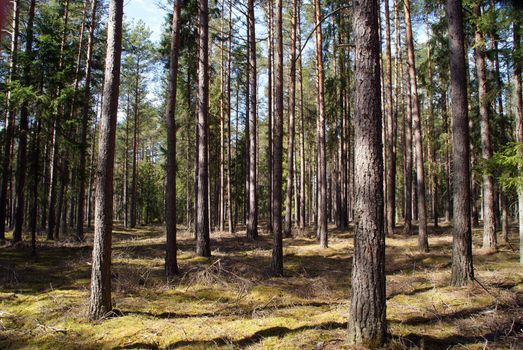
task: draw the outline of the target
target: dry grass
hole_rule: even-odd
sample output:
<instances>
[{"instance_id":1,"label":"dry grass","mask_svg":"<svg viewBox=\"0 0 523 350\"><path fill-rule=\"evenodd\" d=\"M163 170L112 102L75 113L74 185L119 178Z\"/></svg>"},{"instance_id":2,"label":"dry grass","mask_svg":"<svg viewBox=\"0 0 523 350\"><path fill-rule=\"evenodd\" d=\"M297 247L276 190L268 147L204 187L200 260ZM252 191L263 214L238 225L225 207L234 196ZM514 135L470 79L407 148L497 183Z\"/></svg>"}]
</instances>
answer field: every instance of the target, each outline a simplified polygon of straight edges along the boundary
<instances>
[{"instance_id":1,"label":"dry grass","mask_svg":"<svg viewBox=\"0 0 523 350\"><path fill-rule=\"evenodd\" d=\"M285 278L270 277L271 237L263 233L258 241L245 240L242 234L212 233L213 258L206 259L195 256L192 234L180 230L179 251L180 277L167 281L163 275L164 233L162 227L146 227L127 231L120 227L114 232L113 273L113 297L117 316L98 322L87 322L86 317L90 269L90 253L91 235L83 245L70 240L57 243L38 241L38 258L30 258L28 246L0 247L0 348L13 349L175 349L239 348L258 349L342 349L349 348L345 341L350 291L350 278L353 248L351 233L331 230L330 248L321 250L310 231L295 232L295 237L285 240ZM451 238L446 229L439 229L430 235L431 253L418 253L416 236L397 236L387 239L387 290L390 349L523 349L523 272L516 253L503 245L497 253L479 251L480 232L475 232L475 266L478 283L466 288L448 288L451 247Z\"/></svg>"}]
</instances>

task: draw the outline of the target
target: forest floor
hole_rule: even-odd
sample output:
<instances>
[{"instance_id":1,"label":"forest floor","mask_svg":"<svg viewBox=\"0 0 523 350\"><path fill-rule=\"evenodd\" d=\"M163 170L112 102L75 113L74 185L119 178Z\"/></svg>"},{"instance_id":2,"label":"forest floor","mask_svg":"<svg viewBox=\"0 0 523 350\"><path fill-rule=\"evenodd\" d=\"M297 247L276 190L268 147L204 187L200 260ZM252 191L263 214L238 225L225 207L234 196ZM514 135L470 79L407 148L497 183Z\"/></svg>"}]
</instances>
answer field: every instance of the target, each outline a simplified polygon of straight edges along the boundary
<instances>
[{"instance_id":1,"label":"forest floor","mask_svg":"<svg viewBox=\"0 0 523 350\"><path fill-rule=\"evenodd\" d=\"M70 240L56 243L38 240L38 258L31 258L29 246L0 248L0 349L162 349L166 348L333 349L345 349L353 246L353 233L330 230L330 248L321 250L311 232L296 232L295 237L284 239L285 278L272 278L269 273L272 239L266 232L256 241L248 241L241 231L235 235L212 233L212 258L206 259L195 256L191 234L179 229L179 262L182 276L168 282L164 277L164 228L152 226L129 230L117 226L113 238L113 295L115 315L99 322L89 322L86 318L90 272L91 234L83 245ZM466 288L449 288L451 247L451 236L448 228L430 229L430 253L418 253L416 235L387 238L387 314L389 329L389 349L523 349L523 269L518 263L518 255L511 247L518 247L517 236L512 236L512 246L502 245L497 253L481 252L480 230L474 231L474 262L478 283Z\"/></svg>"}]
</instances>

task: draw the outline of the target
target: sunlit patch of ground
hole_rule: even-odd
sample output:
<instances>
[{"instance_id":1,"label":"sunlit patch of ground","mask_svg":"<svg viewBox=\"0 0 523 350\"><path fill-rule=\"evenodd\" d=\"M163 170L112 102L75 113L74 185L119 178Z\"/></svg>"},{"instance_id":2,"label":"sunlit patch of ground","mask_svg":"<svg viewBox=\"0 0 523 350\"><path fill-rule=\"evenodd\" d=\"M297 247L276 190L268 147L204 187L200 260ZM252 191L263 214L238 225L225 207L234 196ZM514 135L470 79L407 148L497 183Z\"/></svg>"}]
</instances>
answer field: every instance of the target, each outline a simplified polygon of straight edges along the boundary
<instances>
[{"instance_id":1,"label":"sunlit patch of ground","mask_svg":"<svg viewBox=\"0 0 523 350\"><path fill-rule=\"evenodd\" d=\"M301 232L296 237L285 239L285 278L270 277L271 237L263 233L258 241L246 240L242 231L234 235L212 233L213 258L207 259L195 256L192 234L179 228L179 253L180 277L168 282L163 276L164 234L162 227L142 227L132 230L116 227L114 234L113 270L113 292L115 315L98 322L88 322L86 317L90 270L91 236L82 245L70 239L57 243L38 240L38 258L30 257L28 246L0 248L0 349L160 349L170 348L203 349L214 348L345 349L353 246L351 233L331 229L329 249L320 249L312 232ZM480 231L475 231L475 266L478 283L466 288L449 288L451 239L448 229L431 230L429 253L418 253L417 236L397 236L387 239L387 308L389 324L389 349L418 349L523 349L523 269L518 263L518 254L504 244L496 254L478 251L481 240ZM514 234L512 247L519 245Z\"/></svg>"}]
</instances>

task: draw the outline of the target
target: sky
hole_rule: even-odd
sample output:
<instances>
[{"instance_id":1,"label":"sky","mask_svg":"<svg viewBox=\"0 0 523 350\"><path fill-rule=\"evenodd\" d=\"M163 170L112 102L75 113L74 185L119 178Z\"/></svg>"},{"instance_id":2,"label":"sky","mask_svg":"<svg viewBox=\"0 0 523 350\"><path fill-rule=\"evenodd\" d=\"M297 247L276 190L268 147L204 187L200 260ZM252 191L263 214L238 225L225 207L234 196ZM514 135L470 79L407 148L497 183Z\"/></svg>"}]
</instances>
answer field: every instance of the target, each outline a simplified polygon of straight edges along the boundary
<instances>
[{"instance_id":1,"label":"sky","mask_svg":"<svg viewBox=\"0 0 523 350\"><path fill-rule=\"evenodd\" d=\"M166 12L161 5L165 3L165 0L126 0L124 7L124 16L126 21L137 21L141 19L150 29L152 32L152 40L156 42L160 40Z\"/></svg>"}]
</instances>

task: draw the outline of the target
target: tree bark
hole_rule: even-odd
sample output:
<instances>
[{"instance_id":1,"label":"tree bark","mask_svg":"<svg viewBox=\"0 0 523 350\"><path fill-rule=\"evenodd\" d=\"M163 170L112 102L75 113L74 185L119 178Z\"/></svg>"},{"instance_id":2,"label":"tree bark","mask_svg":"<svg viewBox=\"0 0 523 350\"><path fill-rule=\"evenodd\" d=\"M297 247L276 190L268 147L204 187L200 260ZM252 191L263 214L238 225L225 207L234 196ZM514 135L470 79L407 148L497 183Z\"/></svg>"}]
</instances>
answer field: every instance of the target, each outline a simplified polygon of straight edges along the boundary
<instances>
[{"instance_id":1,"label":"tree bark","mask_svg":"<svg viewBox=\"0 0 523 350\"><path fill-rule=\"evenodd\" d=\"M287 160L287 169L288 173L286 193L286 218L284 222L284 236L291 236L292 222L292 203L293 193L294 171L294 150L295 128L296 95L296 56L297 10L297 2L300 0L293 0L292 6L291 29L291 35L290 44L291 44L290 53L289 93L288 116L288 137Z\"/></svg>"},{"instance_id":2,"label":"tree bark","mask_svg":"<svg viewBox=\"0 0 523 350\"><path fill-rule=\"evenodd\" d=\"M220 171L219 175L220 177L218 206L219 204L218 213L218 219L219 231L223 232L224 228L225 212L225 134L225 76L224 45L225 41L223 37L224 33L225 11L225 1L222 0L221 7L221 12L223 17L220 21L220 30L221 34L220 47Z\"/></svg>"},{"instance_id":3,"label":"tree bark","mask_svg":"<svg viewBox=\"0 0 523 350\"><path fill-rule=\"evenodd\" d=\"M489 161L492 156L492 149L490 141L489 121L489 117L487 93L487 82L485 58L485 47L484 38L478 23L476 23L475 34L475 59L478 82L478 91L480 115L481 135L482 157L484 161ZM483 174L483 223L484 227L483 238L483 248L497 250L497 242L495 228L494 205L494 185L493 176L489 174ZM475 19L479 20L481 16L481 10L480 5L477 0L473 10Z\"/></svg>"},{"instance_id":4,"label":"tree bark","mask_svg":"<svg viewBox=\"0 0 523 350\"><path fill-rule=\"evenodd\" d=\"M454 176L453 183L453 243L452 262L451 285L456 286L462 286L474 281L472 254L471 214L470 197L470 162L469 129L465 57L462 6L460 0L447 0L447 14L449 29L450 63L452 103L451 109L452 117L452 142L453 172Z\"/></svg>"},{"instance_id":5,"label":"tree bark","mask_svg":"<svg viewBox=\"0 0 523 350\"><path fill-rule=\"evenodd\" d=\"M434 223L434 227L438 227L439 214L438 209L438 193L437 170L436 149L435 140L438 138L435 132L433 100L433 76L431 56L432 53L430 43L427 46L427 69L428 81L427 92L428 114L428 131L429 139L427 143L428 147L428 153L427 151L428 159L430 180L432 212ZM429 17L427 13L426 20L427 34L430 38L429 23Z\"/></svg>"},{"instance_id":6,"label":"tree bark","mask_svg":"<svg viewBox=\"0 0 523 350\"><path fill-rule=\"evenodd\" d=\"M175 121L177 82L179 54L180 29L181 25L180 14L182 5L181 0L175 0L173 6L173 14L171 34L171 47L169 69L168 96L166 112L167 140L168 141L166 178L166 203L165 207L166 231L166 249L165 272L168 277L178 274L177 256L176 227L177 218L176 203L176 125Z\"/></svg>"},{"instance_id":7,"label":"tree bark","mask_svg":"<svg viewBox=\"0 0 523 350\"><path fill-rule=\"evenodd\" d=\"M59 160L56 158L59 156L60 148L60 140L58 130L60 123L60 117L63 117L63 106L59 105L58 108L58 112L53 121L52 132L52 140L51 142L52 146L50 162L49 199L48 201L49 205L48 214L47 237L48 240L52 240L57 222L56 193L56 187L58 183ZM68 31L69 11L69 0L65 0L64 4L63 25L64 26L60 48L58 71L63 71L64 63L64 55ZM56 95L60 97L61 87L59 87ZM58 226L59 224L59 216L58 218Z\"/></svg>"},{"instance_id":8,"label":"tree bark","mask_svg":"<svg viewBox=\"0 0 523 350\"><path fill-rule=\"evenodd\" d=\"M515 84L514 88L516 100L516 138L517 142L522 143L523 141L523 107L522 84L522 71L521 56L520 52L521 48L520 40L521 21L519 18L515 18L513 24L513 39L514 45L513 60L515 65L514 68L514 78ZM518 205L519 227L520 249L520 264L523 265L523 188L518 188Z\"/></svg>"},{"instance_id":9,"label":"tree bark","mask_svg":"<svg viewBox=\"0 0 523 350\"><path fill-rule=\"evenodd\" d=\"M16 186L15 184L16 197L15 220L13 234L13 240L17 242L22 240L22 233L24 222L24 209L25 201L24 192L26 176L27 146L28 120L29 110L25 101L21 109L19 127L18 157L15 178L16 176ZM26 46L25 51L28 61L31 62L33 55L32 51L33 41L33 29L36 0L31 0L29 6L28 18L26 32ZM31 66L27 62L24 67L24 74L23 78L25 86L30 86L31 82Z\"/></svg>"},{"instance_id":10,"label":"tree bark","mask_svg":"<svg viewBox=\"0 0 523 350\"><path fill-rule=\"evenodd\" d=\"M274 173L273 184L273 237L274 241L272 255L272 274L275 276L283 276L283 252L282 229L282 167L283 145L283 55L282 10L282 0L276 0L276 26L275 35L276 47L275 72L275 101L274 126L273 130L274 134L274 158L273 169Z\"/></svg>"},{"instance_id":11,"label":"tree bark","mask_svg":"<svg viewBox=\"0 0 523 350\"><path fill-rule=\"evenodd\" d=\"M13 105L11 87L7 93L7 99L6 112L7 110L6 127L4 141L4 152L2 160L2 186L0 190L0 240L5 240L6 220L6 207L8 203L8 185L11 175L10 165L12 141L14 135L16 111ZM17 79L18 49L19 37L19 28L20 6L19 0L12 1L13 7L13 25L11 43L11 51L9 63L9 75L8 79L10 84Z\"/></svg>"},{"instance_id":12,"label":"tree bark","mask_svg":"<svg viewBox=\"0 0 523 350\"><path fill-rule=\"evenodd\" d=\"M80 149L79 170L78 205L76 235L79 240L83 240L84 236L84 230L85 194L86 171L87 143L87 136L89 120L91 89L91 80L92 60L94 45L94 36L96 28L96 16L98 0L92 0L91 7L91 21L89 29L89 35L87 47L87 53L85 71L84 109L83 111L80 138L81 147Z\"/></svg>"},{"instance_id":13,"label":"tree bark","mask_svg":"<svg viewBox=\"0 0 523 350\"><path fill-rule=\"evenodd\" d=\"M420 117L419 104L417 89L417 83L415 61L414 47L411 20L411 7L410 0L404 0L404 6L406 30L407 52L407 57L409 69L411 100L412 124L414 135L414 142L416 166L416 185L417 203L418 225L419 229L418 238L418 246L421 251L426 252L429 250L428 241L426 215L425 189L424 163L422 133Z\"/></svg>"},{"instance_id":14,"label":"tree bark","mask_svg":"<svg viewBox=\"0 0 523 350\"><path fill-rule=\"evenodd\" d=\"M323 60L322 47L323 43L321 21L321 4L320 0L314 0L315 21L316 53L316 79L318 92L317 95L317 101L318 117L317 121L318 163L318 187L317 191L318 195L318 206L317 235L320 241L320 246L324 248L328 247L327 218L327 184L325 142L325 118L324 95L324 79Z\"/></svg>"},{"instance_id":15,"label":"tree bark","mask_svg":"<svg viewBox=\"0 0 523 350\"><path fill-rule=\"evenodd\" d=\"M380 348L386 340L385 260L385 251L383 173L381 96L379 55L380 47L377 18L379 9L378 2L374 0L354 2L353 27L356 45L355 96L354 130L355 136L355 178L354 188L355 234L350 313L348 330L350 343L368 348Z\"/></svg>"},{"instance_id":16,"label":"tree bark","mask_svg":"<svg viewBox=\"0 0 523 350\"><path fill-rule=\"evenodd\" d=\"M209 98L208 57L208 0L198 0L199 35L198 37L199 43L198 47L199 51L198 68L198 158L197 162L198 168L197 211L197 223L196 238L197 236L196 251L197 255L207 257L211 256L209 232L209 212L208 173L208 106Z\"/></svg>"},{"instance_id":17,"label":"tree bark","mask_svg":"<svg viewBox=\"0 0 523 350\"><path fill-rule=\"evenodd\" d=\"M133 134L133 149L132 170L131 193L130 221L130 227L135 228L137 224L137 183L138 171L137 167L138 157L138 140L140 117L139 111L140 109L139 105L140 105L139 81L140 75L140 63L138 57L138 61L136 67L136 74L134 98L134 111Z\"/></svg>"},{"instance_id":18,"label":"tree bark","mask_svg":"<svg viewBox=\"0 0 523 350\"><path fill-rule=\"evenodd\" d=\"M89 318L93 320L101 319L112 310L111 295L111 254L113 207L113 189L114 167L116 124L117 120L120 77L122 37L123 0L110 0L107 40L107 48L105 62L105 80L103 96L105 101L103 105L100 132L100 138L96 176L96 196L95 219L91 283L91 291L89 307Z\"/></svg>"},{"instance_id":19,"label":"tree bark","mask_svg":"<svg viewBox=\"0 0 523 350\"><path fill-rule=\"evenodd\" d=\"M257 183L256 177L257 155L257 77L256 54L255 24L254 9L254 0L248 0L248 18L249 34L248 38L249 42L249 104L250 106L248 115L249 117L249 166L248 170L249 176L249 190L248 199L249 205L248 207L249 211L247 227L247 237L251 239L255 239L259 236L257 230L258 218Z\"/></svg>"},{"instance_id":20,"label":"tree bark","mask_svg":"<svg viewBox=\"0 0 523 350\"><path fill-rule=\"evenodd\" d=\"M385 0L384 2L385 12L385 78L384 82L385 86L385 110L387 121L386 126L387 156L386 189L387 187L386 211L387 235L394 235L395 217L395 198L396 158L394 145L395 141L393 130L394 130L393 100L392 97L392 79L390 26L389 1Z\"/></svg>"},{"instance_id":21,"label":"tree bark","mask_svg":"<svg viewBox=\"0 0 523 350\"><path fill-rule=\"evenodd\" d=\"M306 184L305 179L306 166L305 153L305 121L303 101L303 83L302 60L301 51L297 63L298 82L299 92L299 101L298 108L300 119L300 194L299 225L301 229L305 228L306 222L306 193L305 188ZM298 48L301 50L301 1L297 0L297 5L296 14L297 40Z\"/></svg>"},{"instance_id":22,"label":"tree bark","mask_svg":"<svg viewBox=\"0 0 523 350\"><path fill-rule=\"evenodd\" d=\"M227 119L228 117L227 126L227 199L228 225L229 233L233 234L234 230L233 219L232 204L231 171L232 168L231 157L231 96L232 92L231 87L231 75L232 37L232 2L229 2L228 34L227 63Z\"/></svg>"},{"instance_id":23,"label":"tree bark","mask_svg":"<svg viewBox=\"0 0 523 350\"><path fill-rule=\"evenodd\" d=\"M267 134L268 144L267 150L268 170L268 222L267 227L269 231L272 231L273 217L272 219L273 207L273 177L274 173L273 166L273 109L274 105L273 96L274 93L273 80L274 73L273 68L274 54L273 11L273 1L268 1L267 28L268 26L268 44L267 42L268 50L267 66L268 74L268 82L267 86L268 96Z\"/></svg>"}]
</instances>

